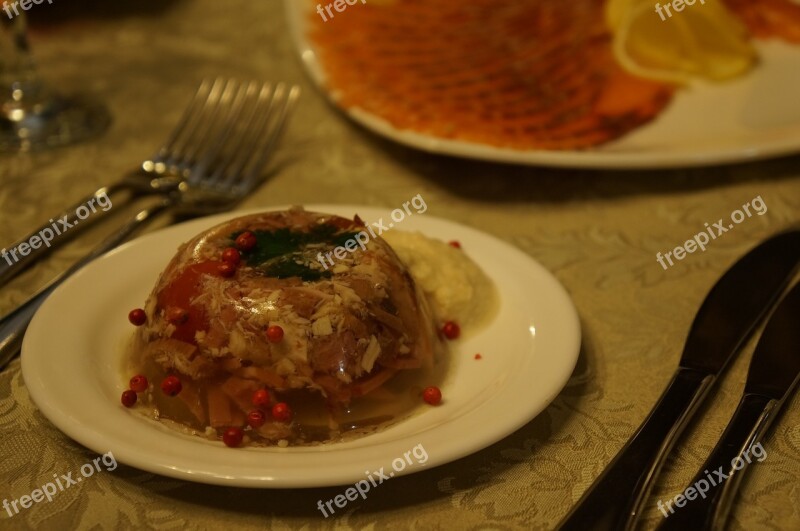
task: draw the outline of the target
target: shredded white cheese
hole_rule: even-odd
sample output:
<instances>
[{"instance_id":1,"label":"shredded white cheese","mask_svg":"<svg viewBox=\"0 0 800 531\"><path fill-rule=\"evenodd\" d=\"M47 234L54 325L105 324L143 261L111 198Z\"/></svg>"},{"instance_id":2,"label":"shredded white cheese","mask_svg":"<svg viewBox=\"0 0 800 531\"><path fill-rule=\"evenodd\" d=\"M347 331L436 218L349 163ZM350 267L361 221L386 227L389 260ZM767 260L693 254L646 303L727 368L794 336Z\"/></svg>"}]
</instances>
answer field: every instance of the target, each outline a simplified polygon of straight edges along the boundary
<instances>
[{"instance_id":1,"label":"shredded white cheese","mask_svg":"<svg viewBox=\"0 0 800 531\"><path fill-rule=\"evenodd\" d=\"M370 341L362 360L361 365L365 372L368 373L372 370L374 364L381 352L380 344L374 335L370 336Z\"/></svg>"},{"instance_id":2,"label":"shredded white cheese","mask_svg":"<svg viewBox=\"0 0 800 531\"><path fill-rule=\"evenodd\" d=\"M318 337L330 335L333 333L331 322L329 317L323 316L312 323L311 328L313 335Z\"/></svg>"}]
</instances>

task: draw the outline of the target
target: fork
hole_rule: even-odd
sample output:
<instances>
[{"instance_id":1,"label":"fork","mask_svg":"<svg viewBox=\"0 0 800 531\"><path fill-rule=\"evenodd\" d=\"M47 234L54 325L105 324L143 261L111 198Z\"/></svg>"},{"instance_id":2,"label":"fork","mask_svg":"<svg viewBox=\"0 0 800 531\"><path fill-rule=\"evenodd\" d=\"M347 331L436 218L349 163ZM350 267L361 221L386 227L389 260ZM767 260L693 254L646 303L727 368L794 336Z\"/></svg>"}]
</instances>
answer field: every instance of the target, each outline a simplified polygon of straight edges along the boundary
<instances>
[{"instance_id":1,"label":"fork","mask_svg":"<svg viewBox=\"0 0 800 531\"><path fill-rule=\"evenodd\" d=\"M219 78L215 80L206 79L202 82L174 128L163 145L137 169L124 176L120 181L98 189L50 219L50 224L55 220L66 220L64 226L78 226L77 209L97 198L126 190L138 195L155 194L168 194L187 178L209 138L213 135L210 121L216 117L216 113L227 105L237 88L236 81ZM46 246L40 245L36 248L29 247L29 254L19 257L13 264L7 261L0 261L0 287L8 282L40 257L70 238L61 237L53 240ZM15 249L51 226L47 223L4 248ZM77 234L77 228L70 231L70 236ZM84 228L89 224L85 223L79 227Z\"/></svg>"},{"instance_id":2,"label":"fork","mask_svg":"<svg viewBox=\"0 0 800 531\"><path fill-rule=\"evenodd\" d=\"M111 235L82 259L56 278L15 310L0 320L0 370L19 352L24 333L35 312L47 297L60 283L94 259L122 243L137 229L152 218L169 209L178 215L189 217L213 214L231 208L262 182L261 171L272 153L285 127L286 121L300 94L298 86L288 87L282 83L273 88L270 84L251 83L239 85L226 116L216 117L211 122L220 121L220 132L207 142L202 149L193 148L198 154L197 162L188 168L188 177L157 203L141 211L131 219L117 232ZM248 106L252 106L252 112L239 121Z\"/></svg>"}]
</instances>

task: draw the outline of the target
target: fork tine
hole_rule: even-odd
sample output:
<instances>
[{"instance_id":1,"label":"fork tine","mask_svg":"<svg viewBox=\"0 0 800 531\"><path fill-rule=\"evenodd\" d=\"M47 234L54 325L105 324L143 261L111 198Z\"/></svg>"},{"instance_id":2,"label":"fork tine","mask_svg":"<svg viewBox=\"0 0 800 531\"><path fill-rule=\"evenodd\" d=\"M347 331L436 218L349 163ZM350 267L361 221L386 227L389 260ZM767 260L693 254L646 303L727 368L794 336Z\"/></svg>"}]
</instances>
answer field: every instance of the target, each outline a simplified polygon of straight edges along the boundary
<instances>
[{"instance_id":1,"label":"fork tine","mask_svg":"<svg viewBox=\"0 0 800 531\"><path fill-rule=\"evenodd\" d=\"M164 171L164 162L175 149L175 145L179 137L188 129L188 125L190 121L197 113L198 109L208 97L211 89L211 83L209 79L204 79L195 92L191 100L184 110L178 122L172 130L164 143L152 157L142 163L142 169L147 172L151 172L155 170L157 165L162 166L157 171Z\"/></svg>"},{"instance_id":2,"label":"fork tine","mask_svg":"<svg viewBox=\"0 0 800 531\"><path fill-rule=\"evenodd\" d=\"M225 83L225 87L215 105L209 108L209 116L200 133L200 138L192 142L189 147L185 156L185 164L198 162L198 154L209 150L214 131L225 124L228 114L225 110L237 89L238 82L234 79L230 79Z\"/></svg>"},{"instance_id":3,"label":"fork tine","mask_svg":"<svg viewBox=\"0 0 800 531\"><path fill-rule=\"evenodd\" d=\"M203 124L204 131L201 140L191 146L185 157L192 159L187 185L196 190L214 194L225 201L236 200L257 185L259 174L275 147L282 133L290 113L300 93L299 87L293 86L287 92L287 86L281 82L273 88L269 82L261 84L253 81L246 84L240 84L231 80L224 84L224 88L219 90L216 97L211 97L203 109L204 117L197 122ZM216 81L215 86L220 87L220 80Z\"/></svg>"},{"instance_id":4,"label":"fork tine","mask_svg":"<svg viewBox=\"0 0 800 531\"><path fill-rule=\"evenodd\" d=\"M258 142L259 137L263 132L273 114L273 110L277 101L282 97L286 87L282 84L278 84L273 90L270 85L265 84L260 93L251 116L247 123L238 131L237 138L233 140L234 150L226 164L220 167L218 178L223 179L225 187L230 188L237 183L248 160L249 154Z\"/></svg>"},{"instance_id":5,"label":"fork tine","mask_svg":"<svg viewBox=\"0 0 800 531\"><path fill-rule=\"evenodd\" d=\"M144 163L152 165L158 162L162 162L173 149L178 138L184 131L192 117L196 114L198 109L202 102L208 98L211 87L210 79L204 79L196 91L189 105L185 108L183 113L176 126L174 127L165 143L151 159L151 160ZM153 167L145 167L145 171L151 171Z\"/></svg>"},{"instance_id":6,"label":"fork tine","mask_svg":"<svg viewBox=\"0 0 800 531\"><path fill-rule=\"evenodd\" d=\"M283 133L289 117L300 95L301 91L299 86L293 84L280 110L271 134L267 136L266 142L256 148L253 152L257 157L245 174L244 180L239 183L239 187L243 192L252 189L257 183L259 179L259 175L275 148Z\"/></svg>"},{"instance_id":7,"label":"fork tine","mask_svg":"<svg viewBox=\"0 0 800 531\"><path fill-rule=\"evenodd\" d=\"M176 170L182 170L189 161L185 154L186 150L197 141L198 130L205 120L210 108L214 108L217 104L223 88L223 79L217 78L209 88L204 101L193 109L186 125L176 137L172 144L168 154L163 161L164 164L174 168Z\"/></svg>"},{"instance_id":8,"label":"fork tine","mask_svg":"<svg viewBox=\"0 0 800 531\"><path fill-rule=\"evenodd\" d=\"M261 111L266 101L266 94L262 93L256 113L260 118L255 125L249 124L241 132L246 141L239 142L240 146L235 157L232 157L227 169L223 169L222 179L219 185L225 187L235 194L245 193L254 187L257 182L258 174L265 164L281 134L287 117L299 95L299 87L294 86L286 97L286 85L282 83L276 87L268 101L266 110ZM267 134L271 126L272 131Z\"/></svg>"},{"instance_id":9,"label":"fork tine","mask_svg":"<svg viewBox=\"0 0 800 531\"><path fill-rule=\"evenodd\" d=\"M218 170L213 171L212 166L220 164L221 155L226 145L230 144L231 133L240 122L241 115L258 88L258 82L252 81L246 85L242 84L219 132L216 136L212 147L206 151L198 162L196 170L190 178L192 184L200 184L212 187L217 179Z\"/></svg>"},{"instance_id":10,"label":"fork tine","mask_svg":"<svg viewBox=\"0 0 800 531\"><path fill-rule=\"evenodd\" d=\"M260 173L281 136L288 117L300 92L299 87L293 86L286 95L286 86L281 83L270 106L270 116L277 114L272 120L265 120L260 128L253 136L255 140L251 145L235 175L235 181L234 191L241 194L247 192L257 185L260 180Z\"/></svg>"}]
</instances>

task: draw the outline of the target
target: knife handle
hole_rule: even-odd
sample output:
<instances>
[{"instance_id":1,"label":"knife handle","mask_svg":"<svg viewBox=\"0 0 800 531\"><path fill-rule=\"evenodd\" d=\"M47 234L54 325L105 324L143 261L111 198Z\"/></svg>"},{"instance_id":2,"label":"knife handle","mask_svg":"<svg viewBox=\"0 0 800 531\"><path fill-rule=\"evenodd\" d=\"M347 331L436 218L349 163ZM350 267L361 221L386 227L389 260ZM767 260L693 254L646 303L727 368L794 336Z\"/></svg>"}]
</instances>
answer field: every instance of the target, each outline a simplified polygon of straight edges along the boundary
<instances>
[{"instance_id":1,"label":"knife handle","mask_svg":"<svg viewBox=\"0 0 800 531\"><path fill-rule=\"evenodd\" d=\"M133 217L119 230L108 237L84 257L54 279L12 312L0 319L0 370L4 369L7 364L19 353L25 333L29 324L36 312L49 295L65 280L74 273L96 258L115 248L122 243L146 222L172 205L174 201L170 198L165 198L158 203L141 211Z\"/></svg>"},{"instance_id":2,"label":"knife handle","mask_svg":"<svg viewBox=\"0 0 800 531\"><path fill-rule=\"evenodd\" d=\"M667 388L646 420L560 524L558 529L582 531L586 529L632 529L652 487L655 478L671 448L714 382L716 376L681 367L676 372Z\"/></svg>"},{"instance_id":3,"label":"knife handle","mask_svg":"<svg viewBox=\"0 0 800 531\"><path fill-rule=\"evenodd\" d=\"M733 417L726 428L719 442L690 484L683 492L682 507L672 506L674 499L668 502L669 506L659 503L659 509L666 517L659 527L658 530L709 529L723 529L740 482L745 472L753 462L761 461L767 456L759 442L773 421L781 406L781 401L757 394L744 394ZM753 455L752 450L756 445L760 448L758 454L763 452L763 456ZM687 495L690 488L694 490L692 500ZM704 491L700 494L701 487Z\"/></svg>"},{"instance_id":4,"label":"knife handle","mask_svg":"<svg viewBox=\"0 0 800 531\"><path fill-rule=\"evenodd\" d=\"M16 250L22 244L27 244L33 237L37 237L41 240L41 233L48 229L52 233L51 226L55 226L62 219L66 220L67 226L72 226L70 237L76 235L80 229L74 229L80 221L76 214L78 209L96 198L105 194L110 195L114 194L123 187L120 183L100 188L51 218L41 226L15 242L6 246L2 249ZM5 260L0 261L0 286L5 284L28 267L41 256L63 243L67 240L67 236L56 238L45 245L40 244L37 248L29 247L28 255L13 254L14 262L7 256ZM80 226L85 229L86 224Z\"/></svg>"}]
</instances>

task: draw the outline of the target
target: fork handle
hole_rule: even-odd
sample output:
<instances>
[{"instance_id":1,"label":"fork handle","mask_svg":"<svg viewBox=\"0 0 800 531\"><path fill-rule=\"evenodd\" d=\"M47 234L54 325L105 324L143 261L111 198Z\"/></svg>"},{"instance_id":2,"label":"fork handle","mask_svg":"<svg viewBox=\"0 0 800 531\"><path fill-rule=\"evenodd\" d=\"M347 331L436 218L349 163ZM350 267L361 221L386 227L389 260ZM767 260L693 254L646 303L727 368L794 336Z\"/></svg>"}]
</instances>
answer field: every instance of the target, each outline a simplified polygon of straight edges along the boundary
<instances>
[{"instance_id":1,"label":"fork handle","mask_svg":"<svg viewBox=\"0 0 800 531\"><path fill-rule=\"evenodd\" d=\"M57 237L43 245L42 233L49 229L53 235L53 224L58 228L61 220L65 220L67 225L77 225L79 221L76 214L77 209L85 205L94 199L105 194L110 195L128 186L123 182L119 182L109 186L103 187L88 195L50 219L50 220L15 242L2 249L3 255L0 261L0 286L4 285L14 277L26 269L26 266L34 262L42 255L61 244L66 238ZM30 250L25 256L17 250L21 244L26 244ZM38 237L40 242L36 249L28 245L33 237ZM9 253L13 250L14 254Z\"/></svg>"},{"instance_id":2,"label":"fork handle","mask_svg":"<svg viewBox=\"0 0 800 531\"><path fill-rule=\"evenodd\" d=\"M96 258L104 254L122 243L142 225L174 204L175 200L171 195L164 198L158 203L141 211L127 222L121 229L107 238L84 257L54 279L11 313L0 319L0 371L19 353L24 334L34 314L48 296L68 277Z\"/></svg>"}]
</instances>

